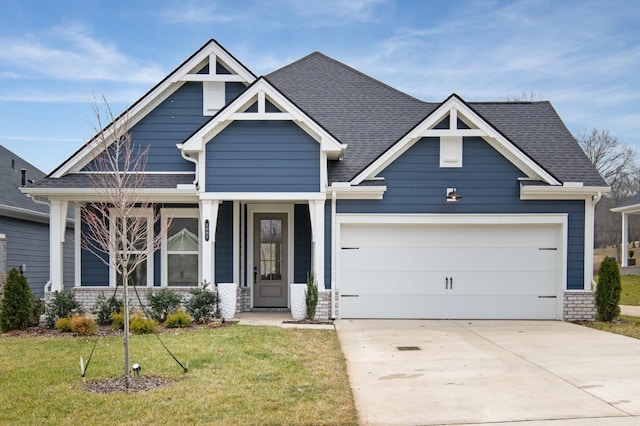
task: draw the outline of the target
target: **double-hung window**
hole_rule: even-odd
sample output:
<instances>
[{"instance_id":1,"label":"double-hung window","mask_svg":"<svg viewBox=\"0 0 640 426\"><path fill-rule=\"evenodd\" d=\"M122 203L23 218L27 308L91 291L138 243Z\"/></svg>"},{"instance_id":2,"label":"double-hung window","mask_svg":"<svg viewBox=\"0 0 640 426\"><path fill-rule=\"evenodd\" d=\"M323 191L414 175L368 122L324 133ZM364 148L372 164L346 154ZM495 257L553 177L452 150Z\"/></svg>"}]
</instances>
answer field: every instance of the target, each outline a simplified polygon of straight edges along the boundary
<instances>
[{"instance_id":1,"label":"double-hung window","mask_svg":"<svg viewBox=\"0 0 640 426\"><path fill-rule=\"evenodd\" d=\"M162 251L162 285L172 287L193 287L199 285L199 256L200 250L199 225L199 209L175 209L165 209L161 211L163 225L167 230L163 238Z\"/></svg>"}]
</instances>

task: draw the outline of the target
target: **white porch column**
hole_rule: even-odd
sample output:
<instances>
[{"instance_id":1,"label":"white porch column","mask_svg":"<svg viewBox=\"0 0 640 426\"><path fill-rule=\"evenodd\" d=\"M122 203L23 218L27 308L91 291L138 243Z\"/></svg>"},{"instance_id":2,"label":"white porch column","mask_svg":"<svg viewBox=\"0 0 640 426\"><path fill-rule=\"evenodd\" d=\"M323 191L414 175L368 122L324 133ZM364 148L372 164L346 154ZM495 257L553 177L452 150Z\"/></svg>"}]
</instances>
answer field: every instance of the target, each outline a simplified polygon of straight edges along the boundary
<instances>
[{"instance_id":1,"label":"white porch column","mask_svg":"<svg viewBox=\"0 0 640 426\"><path fill-rule=\"evenodd\" d=\"M51 291L60 291L64 289L63 276L63 244L65 239L67 208L68 204L66 201L52 200L50 203L50 216L49 220L50 242L50 271Z\"/></svg>"},{"instance_id":2,"label":"white porch column","mask_svg":"<svg viewBox=\"0 0 640 426\"><path fill-rule=\"evenodd\" d=\"M317 282L318 288L322 290L324 289L325 250L325 215L324 208L325 200L310 200L309 205L312 234L312 266Z\"/></svg>"},{"instance_id":3,"label":"white porch column","mask_svg":"<svg viewBox=\"0 0 640 426\"><path fill-rule=\"evenodd\" d=\"M622 212L622 230L621 235L622 233L621 244L621 266L624 267L628 266L628 250L627 246L628 238L628 214Z\"/></svg>"},{"instance_id":4,"label":"white porch column","mask_svg":"<svg viewBox=\"0 0 640 426\"><path fill-rule=\"evenodd\" d=\"M202 280L208 282L213 288L215 276L215 234L218 214L219 200L202 200L200 206L201 233L202 241L202 259L201 257Z\"/></svg>"}]
</instances>

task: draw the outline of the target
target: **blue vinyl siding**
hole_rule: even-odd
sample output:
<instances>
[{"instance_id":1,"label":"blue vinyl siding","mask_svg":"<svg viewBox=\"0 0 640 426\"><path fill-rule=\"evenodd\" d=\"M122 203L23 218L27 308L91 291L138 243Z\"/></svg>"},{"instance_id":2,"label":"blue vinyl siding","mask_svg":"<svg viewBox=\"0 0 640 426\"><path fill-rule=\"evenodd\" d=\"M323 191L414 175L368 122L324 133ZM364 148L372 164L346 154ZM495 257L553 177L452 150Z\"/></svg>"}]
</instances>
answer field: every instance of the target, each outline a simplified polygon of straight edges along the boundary
<instances>
[{"instance_id":1,"label":"blue vinyl siding","mask_svg":"<svg viewBox=\"0 0 640 426\"><path fill-rule=\"evenodd\" d=\"M187 82L158 106L150 112L130 130L131 137L134 144L143 148L149 147L146 167L146 171L195 172L195 165L183 159L176 145L182 143L212 117L203 115L203 91L201 82ZM234 82L225 84L225 95L227 104L245 90L243 83ZM90 170L95 169L95 165L92 161L84 170Z\"/></svg>"},{"instance_id":2,"label":"blue vinyl siding","mask_svg":"<svg viewBox=\"0 0 640 426\"><path fill-rule=\"evenodd\" d=\"M215 283L224 283L233 282L233 202L227 201L222 203L219 207L217 222L215 248Z\"/></svg>"},{"instance_id":3,"label":"blue vinyl siding","mask_svg":"<svg viewBox=\"0 0 640 426\"><path fill-rule=\"evenodd\" d=\"M296 204L294 207L294 283L306 283L307 273L311 272L311 227L309 211L309 204Z\"/></svg>"},{"instance_id":4,"label":"blue vinyl siding","mask_svg":"<svg viewBox=\"0 0 640 426\"><path fill-rule=\"evenodd\" d=\"M83 287L87 286L109 286L109 267L100 259L103 259L108 262L108 257L105 253L99 258L95 255L87 250L81 248L81 284ZM82 234L88 232L88 228L85 222L83 221L81 226Z\"/></svg>"},{"instance_id":5,"label":"blue vinyl siding","mask_svg":"<svg viewBox=\"0 0 640 426\"><path fill-rule=\"evenodd\" d=\"M7 247L6 255L7 259L7 272L13 268L19 269L22 264L26 265L26 271L25 276L33 293L39 297L44 297L44 286L49 280L49 228L48 224L6 217L0 217L0 233L5 234ZM69 279L69 265L73 266L73 238L67 239L73 234L67 230L64 252L64 260L65 264L64 279ZM73 286L73 280L65 285L66 287Z\"/></svg>"},{"instance_id":6,"label":"blue vinyl siding","mask_svg":"<svg viewBox=\"0 0 640 426\"><path fill-rule=\"evenodd\" d=\"M465 138L463 142L463 168L439 168L439 138L423 138L378 175L385 177L387 189L382 200L338 200L337 213L418 213L441 214L479 214L568 213L567 285L569 289L582 289L584 280L584 200L536 201L521 201L518 177L525 177L522 172L480 138ZM455 203L446 203L445 198L446 187L455 187L463 199Z\"/></svg>"},{"instance_id":7,"label":"blue vinyl siding","mask_svg":"<svg viewBox=\"0 0 640 426\"><path fill-rule=\"evenodd\" d=\"M206 145L206 192L318 192L320 187L320 147L318 143L295 124L289 121L238 121L232 123Z\"/></svg>"}]
</instances>

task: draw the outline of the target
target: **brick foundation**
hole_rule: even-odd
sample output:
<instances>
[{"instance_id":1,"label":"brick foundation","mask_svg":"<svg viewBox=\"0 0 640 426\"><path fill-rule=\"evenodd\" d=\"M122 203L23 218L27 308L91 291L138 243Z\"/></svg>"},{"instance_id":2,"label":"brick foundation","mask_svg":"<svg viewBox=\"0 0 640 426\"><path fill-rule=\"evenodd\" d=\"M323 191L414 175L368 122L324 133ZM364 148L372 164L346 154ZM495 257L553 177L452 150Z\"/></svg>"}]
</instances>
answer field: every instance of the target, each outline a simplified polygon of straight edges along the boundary
<instances>
[{"instance_id":1,"label":"brick foundation","mask_svg":"<svg viewBox=\"0 0 640 426\"><path fill-rule=\"evenodd\" d=\"M595 302L595 296L594 292L588 291L565 291L564 295L563 316L564 321L572 322L577 321L594 321L596 313Z\"/></svg>"},{"instance_id":2,"label":"brick foundation","mask_svg":"<svg viewBox=\"0 0 640 426\"><path fill-rule=\"evenodd\" d=\"M97 298L101 294L108 298L114 294L114 289L110 287L76 287L72 288L76 301L80 302L86 312L91 312L94 308ZM151 288L145 287L140 287L136 289L143 304L147 304L147 292L150 290L154 292L160 291L162 287L155 287ZM132 309L140 309L140 304L133 288L129 287L129 302ZM183 303L191 298L190 288L170 288L170 290L182 296ZM118 298L123 299L123 288L119 286L115 293ZM53 296L53 292L45 292L45 301L48 302Z\"/></svg>"}]
</instances>

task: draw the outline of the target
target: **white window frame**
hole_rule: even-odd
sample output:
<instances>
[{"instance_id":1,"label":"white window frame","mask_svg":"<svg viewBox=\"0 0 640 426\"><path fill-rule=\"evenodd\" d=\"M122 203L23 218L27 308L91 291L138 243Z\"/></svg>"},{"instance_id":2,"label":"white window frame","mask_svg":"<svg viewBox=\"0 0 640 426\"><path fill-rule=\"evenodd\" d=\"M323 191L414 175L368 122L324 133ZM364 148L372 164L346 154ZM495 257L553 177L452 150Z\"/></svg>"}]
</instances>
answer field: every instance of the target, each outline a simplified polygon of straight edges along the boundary
<instances>
[{"instance_id":1,"label":"white window frame","mask_svg":"<svg viewBox=\"0 0 640 426\"><path fill-rule=\"evenodd\" d=\"M131 210L131 213L130 217L145 217L147 220L147 230L152 230L153 232L147 232L147 252L146 256L147 274L147 280L146 287L153 287L154 283L154 259L153 242L154 236L153 209L151 208L136 208ZM117 273L115 266L115 257L112 248L116 246L115 241L116 235L114 225L116 220L115 209L110 209L110 238L111 238L109 283L110 287L116 287Z\"/></svg>"},{"instance_id":2,"label":"white window frame","mask_svg":"<svg viewBox=\"0 0 640 426\"><path fill-rule=\"evenodd\" d=\"M163 228L165 231L162 237L161 250L161 287L168 287L168 255L170 254L167 248L168 234L168 223L169 219L178 218L192 218L197 219L198 227L198 281L196 287L202 282L202 240L200 226L200 216L198 208L163 208L161 211L161 221ZM177 286L173 286L169 288L196 288L193 286L183 287ZM189 254L194 254L190 252L186 252Z\"/></svg>"}]
</instances>

